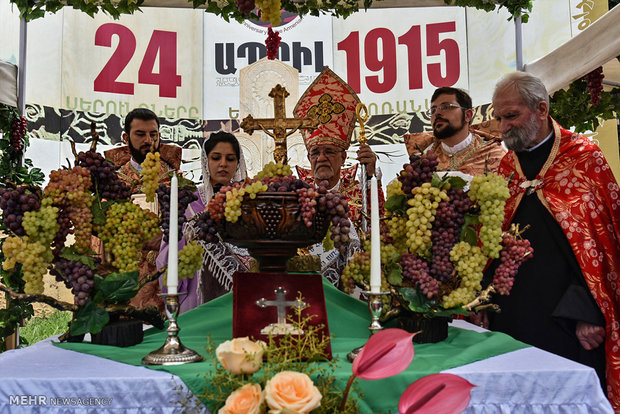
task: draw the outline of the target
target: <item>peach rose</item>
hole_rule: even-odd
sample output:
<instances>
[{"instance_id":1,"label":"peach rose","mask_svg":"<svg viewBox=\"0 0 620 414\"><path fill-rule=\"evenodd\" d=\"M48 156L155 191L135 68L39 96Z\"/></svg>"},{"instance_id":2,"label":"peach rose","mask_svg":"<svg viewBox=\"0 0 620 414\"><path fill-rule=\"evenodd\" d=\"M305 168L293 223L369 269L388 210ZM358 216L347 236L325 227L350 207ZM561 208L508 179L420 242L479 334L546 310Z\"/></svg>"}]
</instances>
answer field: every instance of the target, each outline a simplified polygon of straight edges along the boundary
<instances>
[{"instance_id":1,"label":"peach rose","mask_svg":"<svg viewBox=\"0 0 620 414\"><path fill-rule=\"evenodd\" d=\"M225 404L218 412L218 414L258 414L260 411L260 407L264 400L264 395L259 384L247 384L232 392L227 398Z\"/></svg>"},{"instance_id":2,"label":"peach rose","mask_svg":"<svg viewBox=\"0 0 620 414\"><path fill-rule=\"evenodd\" d=\"M284 371L275 375L269 380L265 386L265 399L270 409L275 410L282 410L287 409L302 414L308 413L320 406L322 396L313 382L306 374L289 371Z\"/></svg>"},{"instance_id":3,"label":"peach rose","mask_svg":"<svg viewBox=\"0 0 620 414\"><path fill-rule=\"evenodd\" d=\"M261 368L263 355L266 344L261 341L251 341L246 337L242 337L223 342L216 348L216 356L218 360L226 370L235 374L250 374L256 372Z\"/></svg>"}]
</instances>

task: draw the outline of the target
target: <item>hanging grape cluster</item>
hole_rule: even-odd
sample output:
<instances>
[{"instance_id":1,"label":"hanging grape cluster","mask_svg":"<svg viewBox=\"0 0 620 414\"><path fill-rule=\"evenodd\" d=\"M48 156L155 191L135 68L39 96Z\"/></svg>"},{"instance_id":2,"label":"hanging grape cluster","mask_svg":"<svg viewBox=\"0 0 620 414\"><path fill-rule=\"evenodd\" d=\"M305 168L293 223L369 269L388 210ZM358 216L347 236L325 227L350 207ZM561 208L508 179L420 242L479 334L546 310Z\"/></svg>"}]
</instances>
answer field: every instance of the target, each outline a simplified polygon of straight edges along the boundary
<instances>
[{"instance_id":1,"label":"hanging grape cluster","mask_svg":"<svg viewBox=\"0 0 620 414\"><path fill-rule=\"evenodd\" d=\"M24 236L26 233L22 226L23 216L25 212L39 209L41 203L38 195L30 191L24 186L20 186L15 188L0 188L0 208L3 213L3 224L9 231L18 236Z\"/></svg>"},{"instance_id":2,"label":"hanging grape cluster","mask_svg":"<svg viewBox=\"0 0 620 414\"><path fill-rule=\"evenodd\" d=\"M23 117L15 117L11 123L10 136L10 140L11 144L16 152L20 152L22 150L23 146L22 142L26 135L27 120Z\"/></svg>"},{"instance_id":3,"label":"hanging grape cluster","mask_svg":"<svg viewBox=\"0 0 620 414\"><path fill-rule=\"evenodd\" d=\"M93 193L98 193L102 199L110 200L119 199L127 199L131 194L131 189L126 183L119 178L113 164L109 161L105 160L103 156L94 150L79 152L77 159L77 165L86 168L90 173L92 185L90 189Z\"/></svg>"},{"instance_id":4,"label":"hanging grape cluster","mask_svg":"<svg viewBox=\"0 0 620 414\"><path fill-rule=\"evenodd\" d=\"M590 99L592 106L596 107L599 103L603 86L602 87L604 77L602 65L598 67L589 73L585 75L585 77L587 84L587 88L590 94Z\"/></svg>"},{"instance_id":5,"label":"hanging grape cluster","mask_svg":"<svg viewBox=\"0 0 620 414\"><path fill-rule=\"evenodd\" d=\"M163 183L159 185L156 191L157 196L161 213L162 214L161 225L163 232L163 238L164 242L168 242L169 236L170 210L170 188ZM186 221L186 218L184 213L189 204L197 200L197 197L193 190L190 186L181 186L178 191L178 234L181 234L183 226Z\"/></svg>"},{"instance_id":6,"label":"hanging grape cluster","mask_svg":"<svg viewBox=\"0 0 620 414\"><path fill-rule=\"evenodd\" d=\"M265 42L267 51L267 56L269 60L273 60L277 58L279 45L281 41L281 38L279 32L273 31L270 26L268 29L268 36Z\"/></svg>"}]
</instances>

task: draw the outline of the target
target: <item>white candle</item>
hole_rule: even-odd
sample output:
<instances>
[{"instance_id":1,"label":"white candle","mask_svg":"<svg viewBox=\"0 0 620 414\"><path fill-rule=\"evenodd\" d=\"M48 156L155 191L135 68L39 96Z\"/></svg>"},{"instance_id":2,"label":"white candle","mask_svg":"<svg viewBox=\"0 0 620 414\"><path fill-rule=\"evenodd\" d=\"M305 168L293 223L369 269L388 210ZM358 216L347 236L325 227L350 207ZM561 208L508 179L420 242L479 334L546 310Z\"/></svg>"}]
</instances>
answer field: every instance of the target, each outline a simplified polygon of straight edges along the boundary
<instances>
[{"instance_id":1,"label":"white candle","mask_svg":"<svg viewBox=\"0 0 620 414\"><path fill-rule=\"evenodd\" d=\"M168 258L167 285L168 294L177 294L178 280L178 180L174 172L171 180L170 199L170 210Z\"/></svg>"},{"instance_id":2,"label":"white candle","mask_svg":"<svg viewBox=\"0 0 620 414\"><path fill-rule=\"evenodd\" d=\"M380 244L380 230L379 217L378 194L377 177L372 177L370 181L371 185L370 210L371 208L371 257L370 280L370 288L372 293L380 293L381 285L381 267Z\"/></svg>"}]
</instances>

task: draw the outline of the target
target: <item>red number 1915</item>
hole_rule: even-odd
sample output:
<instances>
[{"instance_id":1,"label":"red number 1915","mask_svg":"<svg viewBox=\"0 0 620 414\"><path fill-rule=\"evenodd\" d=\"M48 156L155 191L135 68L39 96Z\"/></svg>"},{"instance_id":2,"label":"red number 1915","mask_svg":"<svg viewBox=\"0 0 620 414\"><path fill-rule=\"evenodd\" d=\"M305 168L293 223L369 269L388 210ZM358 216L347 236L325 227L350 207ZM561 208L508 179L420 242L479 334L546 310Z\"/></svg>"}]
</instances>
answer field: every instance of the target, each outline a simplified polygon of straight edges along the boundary
<instances>
[{"instance_id":1,"label":"red number 1915","mask_svg":"<svg viewBox=\"0 0 620 414\"><path fill-rule=\"evenodd\" d=\"M365 77L366 87L373 93L385 93L389 91L395 86L397 79L397 45L395 37L391 30L386 28L377 28L368 32L364 40L364 62L367 69L373 72L382 72L382 77L375 75ZM458 43L453 39L446 39L440 40L440 34L457 31L455 22L443 22L426 25L426 48L427 56L440 56L442 49L445 53L445 77L442 72L440 63L431 63L427 65L427 73L430 83L436 87L447 86L452 86L458 81L460 74L460 61ZM398 44L407 47L408 69L408 86L410 90L423 88L423 79L421 29L419 25L414 25L404 34L398 38ZM338 43L338 49L346 52L347 82L358 94L361 90L360 60L360 36L358 31L353 31L345 39Z\"/></svg>"}]
</instances>

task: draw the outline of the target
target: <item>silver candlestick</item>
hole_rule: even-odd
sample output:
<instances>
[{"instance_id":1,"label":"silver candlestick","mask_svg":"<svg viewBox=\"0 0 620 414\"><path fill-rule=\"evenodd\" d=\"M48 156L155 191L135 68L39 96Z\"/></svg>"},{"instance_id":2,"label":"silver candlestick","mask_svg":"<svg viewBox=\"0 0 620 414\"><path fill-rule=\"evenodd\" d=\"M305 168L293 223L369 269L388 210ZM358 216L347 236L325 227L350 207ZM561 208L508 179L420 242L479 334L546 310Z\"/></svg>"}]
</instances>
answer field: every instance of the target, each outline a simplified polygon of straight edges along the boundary
<instances>
[{"instance_id":1,"label":"silver candlestick","mask_svg":"<svg viewBox=\"0 0 620 414\"><path fill-rule=\"evenodd\" d=\"M376 292L364 291L363 293L369 297L368 303L368 307L370 312L371 318L371 322L369 328L371 335L383 329L383 327L379 321L381 315L383 311L383 304L381 296L390 294L390 292ZM363 347L363 345L354 349L347 354L347 358L351 363L355 359Z\"/></svg>"},{"instance_id":2,"label":"silver candlestick","mask_svg":"<svg viewBox=\"0 0 620 414\"><path fill-rule=\"evenodd\" d=\"M202 361L202 356L196 352L183 346L178 335L180 329L177 323L177 317L179 309L179 296L186 293L181 293L173 294L167 293L159 295L165 298L165 309L169 324L167 330L168 335L162 347L150 353L142 359L142 364L147 365L178 365L195 362Z\"/></svg>"}]
</instances>

